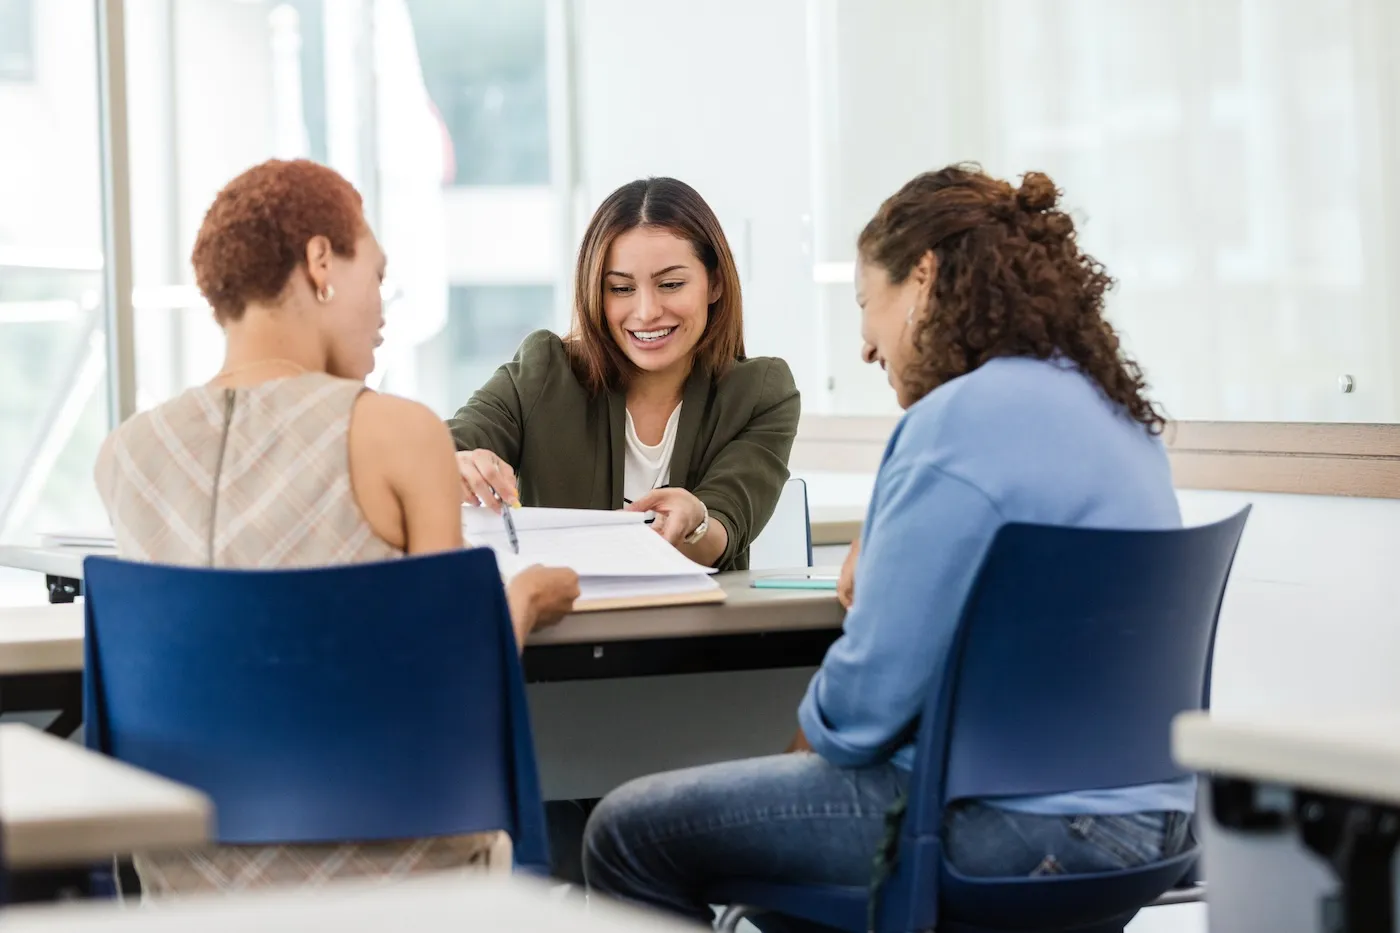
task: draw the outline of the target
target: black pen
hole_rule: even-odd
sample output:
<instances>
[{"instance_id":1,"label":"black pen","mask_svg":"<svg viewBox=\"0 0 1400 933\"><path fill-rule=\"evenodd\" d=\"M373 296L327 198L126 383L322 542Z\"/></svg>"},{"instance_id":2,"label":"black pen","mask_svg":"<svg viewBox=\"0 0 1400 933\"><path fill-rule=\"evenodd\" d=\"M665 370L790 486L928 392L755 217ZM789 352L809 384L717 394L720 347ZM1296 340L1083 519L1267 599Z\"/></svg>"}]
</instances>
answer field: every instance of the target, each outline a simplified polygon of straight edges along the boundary
<instances>
[{"instance_id":1,"label":"black pen","mask_svg":"<svg viewBox=\"0 0 1400 933\"><path fill-rule=\"evenodd\" d=\"M511 506L493 489L491 490L493 495L501 505L501 512L504 522L509 542L514 553L518 555L520 551L519 540L511 512Z\"/></svg>"},{"instance_id":2,"label":"black pen","mask_svg":"<svg viewBox=\"0 0 1400 933\"><path fill-rule=\"evenodd\" d=\"M655 520L654 516L649 518L645 518L644 521L645 524L653 524ZM633 500L628 499L624 497L623 501L625 505L631 505Z\"/></svg>"}]
</instances>

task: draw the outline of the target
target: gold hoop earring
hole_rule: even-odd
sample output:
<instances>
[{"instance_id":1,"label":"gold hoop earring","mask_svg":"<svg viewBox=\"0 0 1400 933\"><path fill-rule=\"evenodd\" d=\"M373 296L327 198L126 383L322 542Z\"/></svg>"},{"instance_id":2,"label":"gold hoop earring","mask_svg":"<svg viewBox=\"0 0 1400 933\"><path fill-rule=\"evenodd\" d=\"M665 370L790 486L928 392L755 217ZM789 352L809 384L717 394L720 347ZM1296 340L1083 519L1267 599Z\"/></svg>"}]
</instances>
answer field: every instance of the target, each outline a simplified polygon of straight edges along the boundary
<instances>
[{"instance_id":1,"label":"gold hoop earring","mask_svg":"<svg viewBox=\"0 0 1400 933\"><path fill-rule=\"evenodd\" d=\"M328 303L334 298L335 294L333 286L328 283L317 291L316 296L318 302L323 304Z\"/></svg>"}]
</instances>

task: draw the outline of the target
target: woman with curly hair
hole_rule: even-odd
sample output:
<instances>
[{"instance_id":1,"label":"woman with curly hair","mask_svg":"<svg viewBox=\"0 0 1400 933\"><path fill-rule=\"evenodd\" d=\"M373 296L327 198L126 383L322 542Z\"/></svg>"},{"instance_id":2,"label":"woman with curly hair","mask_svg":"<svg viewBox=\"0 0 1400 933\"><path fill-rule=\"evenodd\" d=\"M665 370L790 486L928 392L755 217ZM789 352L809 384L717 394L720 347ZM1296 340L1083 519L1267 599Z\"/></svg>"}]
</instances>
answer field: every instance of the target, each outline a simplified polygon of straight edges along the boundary
<instances>
[{"instance_id":1,"label":"woman with curly hair","mask_svg":"<svg viewBox=\"0 0 1400 933\"><path fill-rule=\"evenodd\" d=\"M844 629L812 680L796 715L800 726L790 754L700 768L633 781L606 797L590 820L583 853L588 881L600 891L706 920L705 888L721 878L865 886L884 830L885 813L906 788L914 757L911 728L939 672L982 555L998 529L1008 522L1142 529L1178 528L1180 516L1160 435L1164 419L1144 396L1145 382L1102 313L1110 281L1101 266L1078 248L1073 220L1057 206L1058 193L1048 177L1029 172L1018 188L964 165L918 176L885 202L858 238L857 284L866 360L882 364L906 414L891 439L878 475ZM1022 798L963 801L945 814L947 857L965 874L998 877L1113 871L1173 856L1186 847L1195 780ZM771 916L759 925L793 929L797 922Z\"/></svg>"},{"instance_id":2,"label":"woman with curly hair","mask_svg":"<svg viewBox=\"0 0 1400 933\"><path fill-rule=\"evenodd\" d=\"M95 475L122 558L170 564L230 568L287 568L355 564L462 548L460 484L449 431L431 410L413 401L370 391L365 386L384 323L380 290L387 260L364 217L360 195L339 173L310 161L271 161L255 166L229 183L215 198L197 235L192 258L196 282L227 337L224 365L209 381L125 422L103 442ZM403 841L287 846L217 846L191 852L152 852L135 859L145 894L162 896L312 883L357 876L382 878L477 866L503 862L496 833ZM512 578L507 599L518 639L566 614L578 592L576 574L564 568L531 568ZM306 619L306 624L336 625L329 619Z\"/></svg>"}]
</instances>

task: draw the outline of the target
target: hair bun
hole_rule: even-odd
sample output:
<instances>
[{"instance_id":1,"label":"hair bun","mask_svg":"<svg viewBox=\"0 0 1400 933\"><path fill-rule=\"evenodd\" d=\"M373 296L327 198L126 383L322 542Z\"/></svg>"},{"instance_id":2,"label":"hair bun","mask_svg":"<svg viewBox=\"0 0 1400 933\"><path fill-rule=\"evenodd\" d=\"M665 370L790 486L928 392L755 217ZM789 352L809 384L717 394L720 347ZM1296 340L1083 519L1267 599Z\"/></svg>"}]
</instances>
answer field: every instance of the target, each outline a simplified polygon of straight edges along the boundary
<instances>
[{"instance_id":1,"label":"hair bun","mask_svg":"<svg viewBox=\"0 0 1400 933\"><path fill-rule=\"evenodd\" d=\"M1052 210L1056 205L1059 193L1052 180L1044 173L1031 171L1024 175L1020 186L1016 193L1016 201L1021 208L1027 211L1038 212Z\"/></svg>"}]
</instances>

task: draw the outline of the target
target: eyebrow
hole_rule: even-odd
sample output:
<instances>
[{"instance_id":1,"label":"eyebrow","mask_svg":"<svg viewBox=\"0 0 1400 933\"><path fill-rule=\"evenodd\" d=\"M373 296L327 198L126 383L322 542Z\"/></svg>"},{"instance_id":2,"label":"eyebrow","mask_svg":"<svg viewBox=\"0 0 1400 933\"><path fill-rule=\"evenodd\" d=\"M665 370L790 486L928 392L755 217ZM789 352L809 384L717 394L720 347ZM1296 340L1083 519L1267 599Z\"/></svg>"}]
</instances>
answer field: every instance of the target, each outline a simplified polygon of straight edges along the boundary
<instances>
[{"instance_id":1,"label":"eyebrow","mask_svg":"<svg viewBox=\"0 0 1400 933\"><path fill-rule=\"evenodd\" d=\"M674 271L687 269L684 264L677 264L665 268L651 275L653 279L658 278ZM632 274L615 270L610 270L604 273L605 276L616 276L636 280Z\"/></svg>"}]
</instances>

